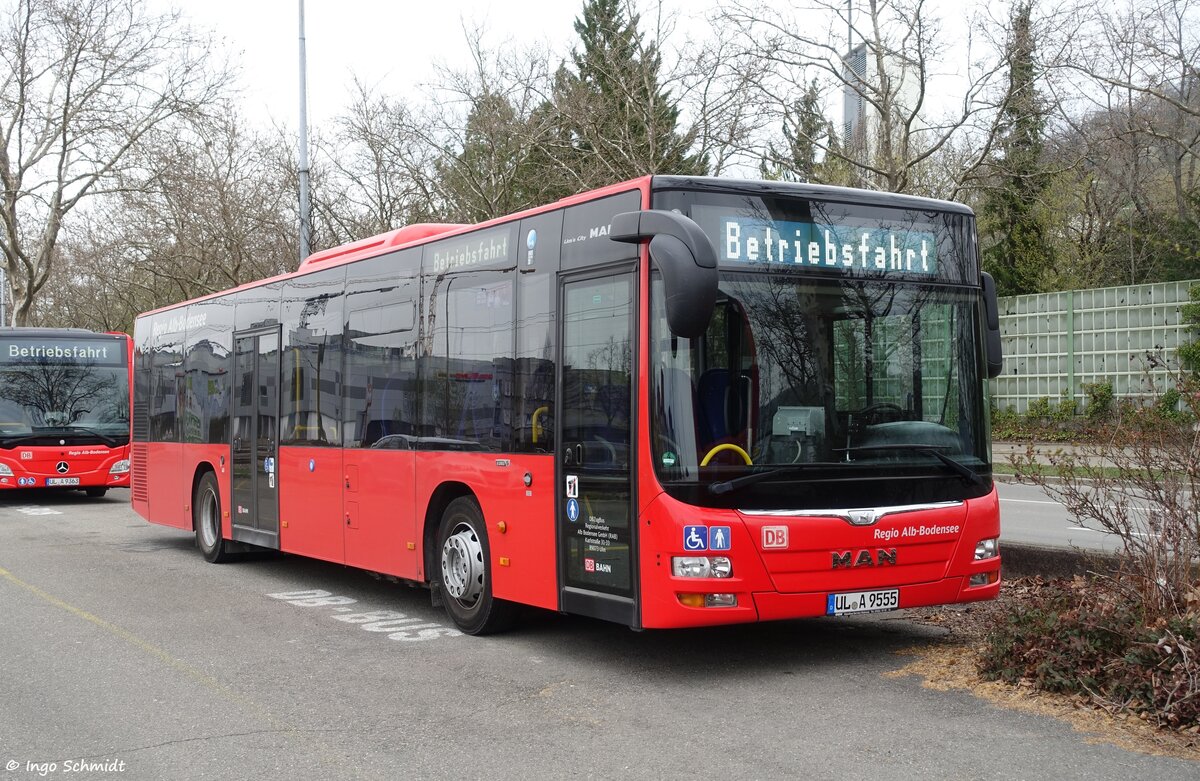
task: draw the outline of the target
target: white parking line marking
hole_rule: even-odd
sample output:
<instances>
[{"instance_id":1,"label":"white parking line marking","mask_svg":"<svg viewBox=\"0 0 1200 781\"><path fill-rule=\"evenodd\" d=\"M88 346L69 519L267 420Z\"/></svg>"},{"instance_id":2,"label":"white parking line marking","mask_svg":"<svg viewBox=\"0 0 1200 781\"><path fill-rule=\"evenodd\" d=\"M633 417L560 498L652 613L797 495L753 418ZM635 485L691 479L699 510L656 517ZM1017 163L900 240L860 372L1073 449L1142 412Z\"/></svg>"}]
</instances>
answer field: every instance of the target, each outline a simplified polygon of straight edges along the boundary
<instances>
[{"instance_id":1,"label":"white parking line marking","mask_svg":"<svg viewBox=\"0 0 1200 781\"><path fill-rule=\"evenodd\" d=\"M63 513L60 511L45 507L30 505L28 506L23 506L12 508L27 515L58 515Z\"/></svg>"}]
</instances>

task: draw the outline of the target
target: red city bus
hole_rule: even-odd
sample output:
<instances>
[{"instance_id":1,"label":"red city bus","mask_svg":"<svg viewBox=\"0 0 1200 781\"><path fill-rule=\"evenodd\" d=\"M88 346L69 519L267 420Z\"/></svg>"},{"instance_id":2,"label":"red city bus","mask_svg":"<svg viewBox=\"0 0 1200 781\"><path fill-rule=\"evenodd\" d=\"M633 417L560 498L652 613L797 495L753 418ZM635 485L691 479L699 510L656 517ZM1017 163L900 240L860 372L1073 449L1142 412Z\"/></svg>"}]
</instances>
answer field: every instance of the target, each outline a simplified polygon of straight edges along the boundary
<instances>
[{"instance_id":1,"label":"red city bus","mask_svg":"<svg viewBox=\"0 0 1200 781\"><path fill-rule=\"evenodd\" d=\"M130 337L124 334L92 332L82 329L0 328L0 489L57 488L82 489L89 497L103 497L109 488L129 486L130 396Z\"/></svg>"},{"instance_id":2,"label":"red city bus","mask_svg":"<svg viewBox=\"0 0 1200 781\"><path fill-rule=\"evenodd\" d=\"M654 175L477 225L416 225L311 255L292 273L144 314L135 327L132 506L152 522L194 531L203 556L214 563L253 546L319 558L427 584L463 632L484 634L507 625L517 603L596 617L640 628L665 628L854 613L993 598L1000 586L998 499L992 482L986 382L1001 366L995 288L979 266L973 213L963 205L899 195L786 183Z\"/></svg>"}]
</instances>

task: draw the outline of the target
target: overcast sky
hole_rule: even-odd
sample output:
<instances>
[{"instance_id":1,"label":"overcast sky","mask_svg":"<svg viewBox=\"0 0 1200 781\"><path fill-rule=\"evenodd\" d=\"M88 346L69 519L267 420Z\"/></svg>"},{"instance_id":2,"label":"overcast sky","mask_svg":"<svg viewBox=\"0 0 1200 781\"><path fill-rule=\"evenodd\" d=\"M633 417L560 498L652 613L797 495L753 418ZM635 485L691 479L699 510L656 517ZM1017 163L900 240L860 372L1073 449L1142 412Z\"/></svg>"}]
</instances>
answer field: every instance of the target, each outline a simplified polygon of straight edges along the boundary
<instances>
[{"instance_id":1,"label":"overcast sky","mask_svg":"<svg viewBox=\"0 0 1200 781\"><path fill-rule=\"evenodd\" d=\"M478 22L486 32L484 41L494 49L509 40L528 45L544 42L559 49L574 42L573 22L582 7L582 0L526 0L519 2L471 0L305 0L305 14L310 124L316 125L336 115L344 105L353 76L392 95L411 93L432 76L434 62L464 65L468 56L462 21ZM162 6L175 5L198 28L212 30L241 64L245 111L253 119L273 118L295 128L298 109L298 0L177 0Z\"/></svg>"},{"instance_id":2,"label":"overcast sky","mask_svg":"<svg viewBox=\"0 0 1200 781\"><path fill-rule=\"evenodd\" d=\"M463 24L484 30L485 47L494 50L509 42L522 46L543 45L564 53L578 42L572 25L584 5L581 0L339 0L305 0L309 124L317 130L343 110L355 76L384 95L415 95L433 76L436 62L464 68L469 54ZM241 68L242 109L253 122L276 122L295 129L298 115L298 0L149 0L153 8L178 8L195 27L213 32ZM663 13L676 16L675 42L718 34L711 23L712 10L721 0L662 0ZM934 0L929 4L942 17L943 41L965 56L965 8L977 0ZM640 0L643 32L648 31L657 0ZM966 65L949 58L942 72L963 73ZM947 101L957 90L936 89L931 98ZM830 109L840 115L840 101L831 100Z\"/></svg>"}]
</instances>

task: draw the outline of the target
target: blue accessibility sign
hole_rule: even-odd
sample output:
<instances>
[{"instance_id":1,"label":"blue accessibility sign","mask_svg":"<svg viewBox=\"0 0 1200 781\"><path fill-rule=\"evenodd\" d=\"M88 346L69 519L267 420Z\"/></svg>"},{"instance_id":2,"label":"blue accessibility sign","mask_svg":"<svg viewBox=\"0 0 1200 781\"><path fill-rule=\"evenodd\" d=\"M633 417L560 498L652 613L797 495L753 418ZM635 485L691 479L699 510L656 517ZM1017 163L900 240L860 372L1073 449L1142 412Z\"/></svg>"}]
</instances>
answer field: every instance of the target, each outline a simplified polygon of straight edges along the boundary
<instances>
[{"instance_id":1,"label":"blue accessibility sign","mask_svg":"<svg viewBox=\"0 0 1200 781\"><path fill-rule=\"evenodd\" d=\"M726 526L712 526L709 530L709 549L715 551L729 551L731 546L730 531L730 527Z\"/></svg>"},{"instance_id":2,"label":"blue accessibility sign","mask_svg":"<svg viewBox=\"0 0 1200 781\"><path fill-rule=\"evenodd\" d=\"M579 519L580 509L578 500L574 498L567 499L566 508L566 513L568 518L571 522L575 522Z\"/></svg>"},{"instance_id":3,"label":"blue accessibility sign","mask_svg":"<svg viewBox=\"0 0 1200 781\"><path fill-rule=\"evenodd\" d=\"M709 527L700 525L684 526L683 548L688 551L698 551L707 550L708 546Z\"/></svg>"}]
</instances>

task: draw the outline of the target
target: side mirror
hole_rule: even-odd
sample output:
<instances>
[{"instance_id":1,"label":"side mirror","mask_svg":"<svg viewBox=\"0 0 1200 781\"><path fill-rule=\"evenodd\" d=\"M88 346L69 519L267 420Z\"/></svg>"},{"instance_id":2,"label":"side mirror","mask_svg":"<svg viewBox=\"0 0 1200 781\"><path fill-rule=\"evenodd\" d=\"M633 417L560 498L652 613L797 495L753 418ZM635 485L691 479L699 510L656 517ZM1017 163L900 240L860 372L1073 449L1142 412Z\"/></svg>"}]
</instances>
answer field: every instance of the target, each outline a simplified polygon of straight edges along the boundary
<instances>
[{"instance_id":1,"label":"side mirror","mask_svg":"<svg viewBox=\"0 0 1200 781\"><path fill-rule=\"evenodd\" d=\"M1001 374L1003 367L1002 345L999 324L998 300L995 282L990 273L982 272L983 297L985 312L985 332L988 379L997 377Z\"/></svg>"},{"instance_id":2,"label":"side mirror","mask_svg":"<svg viewBox=\"0 0 1200 781\"><path fill-rule=\"evenodd\" d=\"M686 338L697 338L705 332L714 310L718 287L717 261L714 248L702 229L692 220L678 213L660 210L646 210L615 215L612 220L609 238L616 241L635 243L650 238L649 255L663 279L668 326L673 334Z\"/></svg>"}]
</instances>

